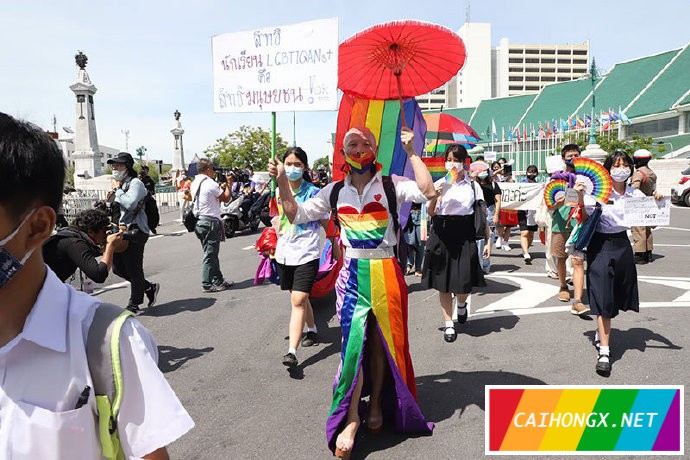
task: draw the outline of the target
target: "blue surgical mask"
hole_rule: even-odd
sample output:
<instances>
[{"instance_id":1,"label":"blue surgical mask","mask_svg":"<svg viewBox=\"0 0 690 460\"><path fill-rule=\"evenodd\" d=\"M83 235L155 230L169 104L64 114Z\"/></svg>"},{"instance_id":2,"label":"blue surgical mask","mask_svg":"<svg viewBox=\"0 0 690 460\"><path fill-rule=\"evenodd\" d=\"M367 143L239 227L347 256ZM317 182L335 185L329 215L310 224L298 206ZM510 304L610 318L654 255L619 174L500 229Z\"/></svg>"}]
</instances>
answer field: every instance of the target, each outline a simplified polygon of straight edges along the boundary
<instances>
[{"instance_id":1,"label":"blue surgical mask","mask_svg":"<svg viewBox=\"0 0 690 460\"><path fill-rule=\"evenodd\" d=\"M285 166L285 171L286 175L290 181L297 181L301 178L303 177L303 168L299 167L291 166Z\"/></svg>"},{"instance_id":2,"label":"blue surgical mask","mask_svg":"<svg viewBox=\"0 0 690 460\"><path fill-rule=\"evenodd\" d=\"M4 246L13 239L35 210L32 210L24 219L17 228L0 242L0 289L10 281L12 277L22 269L25 263L34 251L34 249L29 250L22 258L21 260L17 260Z\"/></svg>"}]
</instances>

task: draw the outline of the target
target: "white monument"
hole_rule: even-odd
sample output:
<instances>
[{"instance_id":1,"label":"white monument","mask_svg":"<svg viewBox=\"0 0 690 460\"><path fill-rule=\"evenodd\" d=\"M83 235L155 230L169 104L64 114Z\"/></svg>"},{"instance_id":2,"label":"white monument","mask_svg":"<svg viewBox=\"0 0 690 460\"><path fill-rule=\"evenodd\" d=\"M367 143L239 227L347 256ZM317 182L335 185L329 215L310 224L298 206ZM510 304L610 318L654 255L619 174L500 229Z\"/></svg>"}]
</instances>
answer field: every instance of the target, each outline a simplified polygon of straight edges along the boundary
<instances>
[{"instance_id":1,"label":"white monument","mask_svg":"<svg viewBox=\"0 0 690 460\"><path fill-rule=\"evenodd\" d=\"M186 167L184 159L184 154L182 138L184 131L182 128L180 120L181 113L177 110L173 113L177 124L171 131L174 137L174 150L172 158L172 171L184 171Z\"/></svg>"},{"instance_id":2,"label":"white monument","mask_svg":"<svg viewBox=\"0 0 690 460\"><path fill-rule=\"evenodd\" d=\"M74 58L79 69L75 83L69 87L76 95L75 109L76 117L74 141L74 151L70 158L74 161L75 171L75 187L84 179L89 179L103 174L101 162L101 154L98 144L94 110L94 101L93 97L97 90L91 81L85 69L88 58L80 51Z\"/></svg>"}]
</instances>

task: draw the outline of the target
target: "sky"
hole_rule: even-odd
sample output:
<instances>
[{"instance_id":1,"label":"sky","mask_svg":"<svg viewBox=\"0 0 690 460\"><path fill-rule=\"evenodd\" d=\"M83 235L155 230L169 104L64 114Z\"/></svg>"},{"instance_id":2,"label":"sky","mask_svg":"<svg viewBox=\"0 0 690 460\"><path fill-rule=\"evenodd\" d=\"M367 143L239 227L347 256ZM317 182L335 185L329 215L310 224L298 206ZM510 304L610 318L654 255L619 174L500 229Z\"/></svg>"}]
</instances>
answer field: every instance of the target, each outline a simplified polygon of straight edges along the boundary
<instances>
[{"instance_id":1,"label":"sky","mask_svg":"<svg viewBox=\"0 0 690 460\"><path fill-rule=\"evenodd\" d=\"M615 63L684 46L690 41L686 26L690 5L687 0L595 2L512 0L398 0L296 0L288 1L188 0L95 2L82 0L3 2L0 22L0 111L32 122L51 131L55 115L58 131L75 125L74 95L69 88L78 74L73 55L80 49L88 56L87 72L98 90L94 98L99 144L122 150L126 149L124 131L129 131L128 151L145 145L149 159L172 160L174 111L180 110L186 162L241 125L259 126L270 132L271 113L214 113L211 53L211 37L218 34L243 31L333 17L339 17L339 42L372 25L403 19L413 19L441 24L456 31L465 23L469 11L469 22L491 22L493 46L505 37L514 43L581 43L588 39L598 67L608 71ZM308 152L311 162L330 153L330 133L335 131L337 111L296 112L293 140L293 112L277 112L277 130L290 145L295 141Z\"/></svg>"}]
</instances>

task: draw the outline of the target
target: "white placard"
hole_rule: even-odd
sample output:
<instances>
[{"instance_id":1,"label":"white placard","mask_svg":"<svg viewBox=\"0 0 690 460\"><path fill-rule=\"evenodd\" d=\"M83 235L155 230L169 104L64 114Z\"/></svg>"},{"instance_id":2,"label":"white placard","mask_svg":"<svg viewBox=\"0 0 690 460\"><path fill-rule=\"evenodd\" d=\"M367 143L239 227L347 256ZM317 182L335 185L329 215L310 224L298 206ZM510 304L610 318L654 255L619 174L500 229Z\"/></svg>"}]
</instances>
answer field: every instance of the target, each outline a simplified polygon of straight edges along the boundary
<instances>
[{"instance_id":1,"label":"white placard","mask_svg":"<svg viewBox=\"0 0 690 460\"><path fill-rule=\"evenodd\" d=\"M647 197L637 197L627 198L624 202L624 221L627 226L662 226L670 224L670 201L668 197L661 200L656 200L653 196Z\"/></svg>"},{"instance_id":2,"label":"white placard","mask_svg":"<svg viewBox=\"0 0 690 460\"><path fill-rule=\"evenodd\" d=\"M338 24L338 17L283 26L269 27L247 31L222 34L212 37L212 48L214 91L214 112L256 112L337 110Z\"/></svg>"},{"instance_id":3,"label":"white placard","mask_svg":"<svg viewBox=\"0 0 690 460\"><path fill-rule=\"evenodd\" d=\"M556 155L554 156L548 156L545 158L546 168L547 173L551 174L557 171L561 171L565 169L565 164L563 161L561 156Z\"/></svg>"},{"instance_id":4,"label":"white placard","mask_svg":"<svg viewBox=\"0 0 690 460\"><path fill-rule=\"evenodd\" d=\"M541 183L509 183L505 182L498 184L501 191L501 209L520 210L537 210L543 200L544 188L545 184Z\"/></svg>"},{"instance_id":5,"label":"white placard","mask_svg":"<svg viewBox=\"0 0 690 460\"><path fill-rule=\"evenodd\" d=\"M493 151L488 151L484 153L483 154L485 161L490 162L496 161L497 156L497 152Z\"/></svg>"}]
</instances>

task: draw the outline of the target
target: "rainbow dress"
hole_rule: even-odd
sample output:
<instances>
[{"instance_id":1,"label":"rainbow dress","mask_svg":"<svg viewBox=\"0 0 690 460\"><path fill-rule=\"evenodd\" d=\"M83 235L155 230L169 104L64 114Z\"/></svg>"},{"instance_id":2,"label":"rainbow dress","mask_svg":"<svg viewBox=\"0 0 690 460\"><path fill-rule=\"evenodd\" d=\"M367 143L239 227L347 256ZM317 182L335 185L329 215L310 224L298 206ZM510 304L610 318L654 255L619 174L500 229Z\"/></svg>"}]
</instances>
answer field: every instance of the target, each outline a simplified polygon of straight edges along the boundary
<instances>
[{"instance_id":1,"label":"rainbow dress","mask_svg":"<svg viewBox=\"0 0 690 460\"><path fill-rule=\"evenodd\" d=\"M426 421L417 403L415 380L409 349L407 321L408 291L402 272L395 258L377 259L359 259L345 257L336 285L336 308L342 331L341 362L334 381L332 406L329 413L326 428L329 447L333 452L338 434L342 431L357 379L364 378L362 396L368 395L369 377L368 358L365 347L368 321L375 321L377 330L381 337L390 372L386 374L382 396L384 424L395 427L398 432L431 434L433 424ZM387 208L377 202L369 202L359 211L352 206L340 205L337 210L342 235L353 249L376 249L383 241L389 221ZM360 364L364 375L359 375Z\"/></svg>"}]
</instances>

